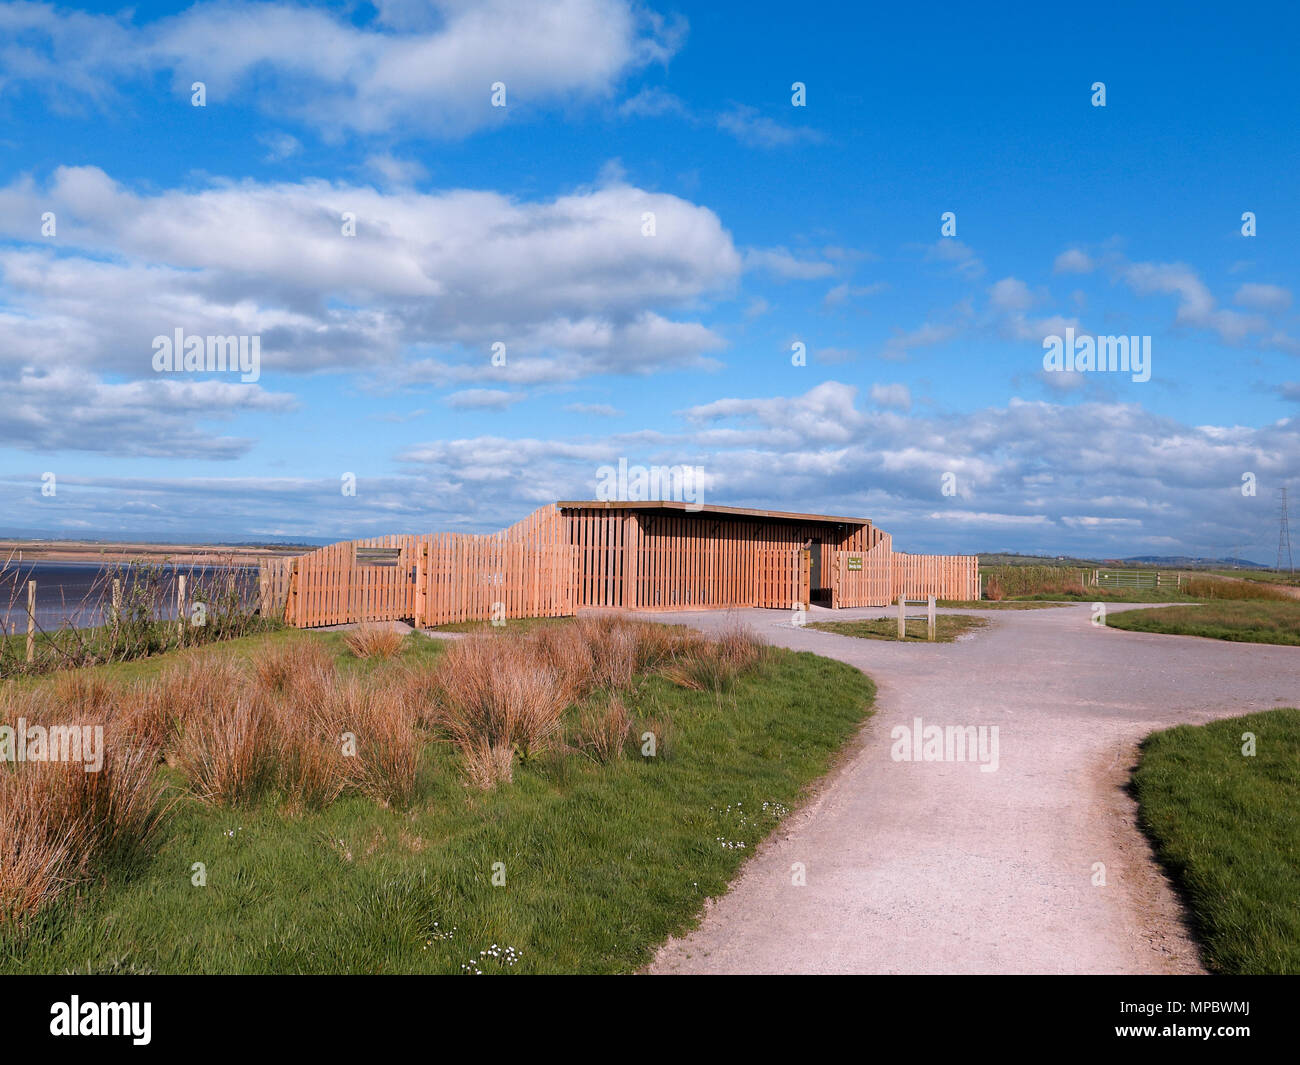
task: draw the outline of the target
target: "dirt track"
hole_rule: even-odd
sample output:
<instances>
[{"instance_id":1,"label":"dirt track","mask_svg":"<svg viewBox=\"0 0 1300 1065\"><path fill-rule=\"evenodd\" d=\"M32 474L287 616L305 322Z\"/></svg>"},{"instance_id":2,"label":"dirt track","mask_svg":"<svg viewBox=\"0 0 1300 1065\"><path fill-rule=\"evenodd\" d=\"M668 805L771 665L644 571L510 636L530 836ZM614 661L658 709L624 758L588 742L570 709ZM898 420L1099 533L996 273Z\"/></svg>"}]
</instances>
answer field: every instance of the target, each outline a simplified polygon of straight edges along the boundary
<instances>
[{"instance_id":1,"label":"dirt track","mask_svg":"<svg viewBox=\"0 0 1300 1065\"><path fill-rule=\"evenodd\" d=\"M868 672L880 686L876 713L860 735L857 748L808 805L790 817L745 868L730 892L711 906L695 933L662 947L650 972L669 973L1158 973L1202 971L1196 948L1185 933L1180 907L1135 825L1135 806L1124 790L1140 739L1153 730L1300 702L1300 649L1097 629L1085 604L1046 610L988 612L989 628L955 644L900 644L849 638L791 626L789 616L772 611L662 615L662 620L713 629L739 616L774 644L840 659ZM973 762L892 760L891 730L920 716L926 725L999 726L999 768L985 773ZM880 610L835 611L836 620L882 615ZM804 863L807 886L792 885L792 864ZM1104 864L1105 886L1094 885L1098 862Z\"/></svg>"}]
</instances>

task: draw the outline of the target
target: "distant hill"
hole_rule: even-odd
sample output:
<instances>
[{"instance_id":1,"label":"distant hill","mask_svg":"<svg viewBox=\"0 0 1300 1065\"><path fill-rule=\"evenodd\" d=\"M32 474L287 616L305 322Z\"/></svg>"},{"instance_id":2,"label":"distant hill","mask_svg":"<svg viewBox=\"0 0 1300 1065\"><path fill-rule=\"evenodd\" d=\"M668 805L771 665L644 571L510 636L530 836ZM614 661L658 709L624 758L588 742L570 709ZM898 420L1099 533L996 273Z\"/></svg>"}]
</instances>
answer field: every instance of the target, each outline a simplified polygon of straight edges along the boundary
<instances>
[{"instance_id":1,"label":"distant hill","mask_svg":"<svg viewBox=\"0 0 1300 1065\"><path fill-rule=\"evenodd\" d=\"M1248 560L1236 558L1226 558L1210 559L1186 556L1137 556L1119 560L1127 564L1156 566L1165 568L1194 569L1225 569L1229 568L1263 570L1271 568L1265 565Z\"/></svg>"},{"instance_id":2,"label":"distant hill","mask_svg":"<svg viewBox=\"0 0 1300 1065\"><path fill-rule=\"evenodd\" d=\"M1121 567L1147 567L1169 569L1234 569L1267 570L1271 567L1248 560L1236 558L1206 558L1187 556L1137 556L1121 558L1087 559L1070 556L1023 555L1013 553L1000 552L996 553L981 553L979 557L981 566L1037 565L1042 566L1095 568L1102 566Z\"/></svg>"}]
</instances>

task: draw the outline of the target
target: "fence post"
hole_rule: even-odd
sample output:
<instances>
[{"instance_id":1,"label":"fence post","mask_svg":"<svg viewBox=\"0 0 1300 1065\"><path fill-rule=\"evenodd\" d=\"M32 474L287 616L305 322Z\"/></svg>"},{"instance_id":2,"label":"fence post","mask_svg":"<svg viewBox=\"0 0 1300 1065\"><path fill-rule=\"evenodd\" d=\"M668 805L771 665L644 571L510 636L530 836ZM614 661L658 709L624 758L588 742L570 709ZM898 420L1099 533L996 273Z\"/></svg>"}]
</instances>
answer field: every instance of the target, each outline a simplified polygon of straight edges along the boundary
<instances>
[{"instance_id":1,"label":"fence post","mask_svg":"<svg viewBox=\"0 0 1300 1065\"><path fill-rule=\"evenodd\" d=\"M178 641L183 642L184 634L184 611L186 584L186 579L185 575L180 575L178 579L177 604L177 629Z\"/></svg>"},{"instance_id":2,"label":"fence post","mask_svg":"<svg viewBox=\"0 0 1300 1065\"><path fill-rule=\"evenodd\" d=\"M26 657L26 662L31 663L34 659L35 613L35 604L36 584L35 580L29 580L28 585Z\"/></svg>"},{"instance_id":3,"label":"fence post","mask_svg":"<svg viewBox=\"0 0 1300 1065\"><path fill-rule=\"evenodd\" d=\"M927 615L928 639L932 643L936 637L936 597L932 595L928 597Z\"/></svg>"},{"instance_id":4,"label":"fence post","mask_svg":"<svg viewBox=\"0 0 1300 1065\"><path fill-rule=\"evenodd\" d=\"M898 638L900 641L905 639L906 632L905 609L905 595L900 594L898 601Z\"/></svg>"}]
</instances>

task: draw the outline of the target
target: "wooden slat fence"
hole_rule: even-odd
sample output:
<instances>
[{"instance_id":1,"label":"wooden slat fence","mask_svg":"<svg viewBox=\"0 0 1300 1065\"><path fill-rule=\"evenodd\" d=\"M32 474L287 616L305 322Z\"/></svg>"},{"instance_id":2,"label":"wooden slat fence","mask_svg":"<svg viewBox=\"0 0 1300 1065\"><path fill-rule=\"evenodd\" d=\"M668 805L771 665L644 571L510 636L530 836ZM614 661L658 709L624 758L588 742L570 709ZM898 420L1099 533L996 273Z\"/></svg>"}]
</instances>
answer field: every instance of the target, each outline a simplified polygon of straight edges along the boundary
<instances>
[{"instance_id":1,"label":"wooden slat fence","mask_svg":"<svg viewBox=\"0 0 1300 1065\"><path fill-rule=\"evenodd\" d=\"M835 607L884 606L895 602L900 595L910 598L924 598L931 595L941 599L976 600L980 594L977 556L933 555L913 555L893 551L889 534L883 534L876 546L865 552L836 551L834 597Z\"/></svg>"},{"instance_id":2,"label":"wooden slat fence","mask_svg":"<svg viewBox=\"0 0 1300 1065\"><path fill-rule=\"evenodd\" d=\"M443 535L396 535L338 543L294 559L285 612L286 622L303 628L351 623L405 620L424 626L466 621L565 615L575 613L576 549L566 545L539 547L502 536Z\"/></svg>"},{"instance_id":3,"label":"wooden slat fence","mask_svg":"<svg viewBox=\"0 0 1300 1065\"><path fill-rule=\"evenodd\" d=\"M890 536L871 526L722 518L709 514L643 513L625 509L572 507L562 510L552 503L497 534L393 535L334 544L286 562L266 562L259 577L264 610L283 610L287 623L306 628L362 621L408 620L418 625L573 614L583 607L661 610L689 610L746 607L786 609L813 598L839 606L885 606L899 595L970 599L979 597L978 570L975 556L914 556L893 552ZM819 572L819 588L810 587L812 570Z\"/></svg>"},{"instance_id":4,"label":"wooden slat fence","mask_svg":"<svg viewBox=\"0 0 1300 1065\"><path fill-rule=\"evenodd\" d=\"M838 607L883 606L893 601L892 542L889 534L882 534L876 545L865 551L844 551L835 553L834 559L833 606Z\"/></svg>"},{"instance_id":5,"label":"wooden slat fence","mask_svg":"<svg viewBox=\"0 0 1300 1065\"><path fill-rule=\"evenodd\" d=\"M911 598L924 598L932 595L939 599L966 600L977 600L980 596L978 568L978 556L936 555L914 555L895 552L892 560L893 600L901 595Z\"/></svg>"},{"instance_id":6,"label":"wooden slat fence","mask_svg":"<svg viewBox=\"0 0 1300 1065\"><path fill-rule=\"evenodd\" d=\"M289 592L293 567L296 560L292 557L263 559L259 562L258 597L258 610L265 617L283 619Z\"/></svg>"},{"instance_id":7,"label":"wooden slat fence","mask_svg":"<svg viewBox=\"0 0 1300 1065\"><path fill-rule=\"evenodd\" d=\"M576 613L575 589L578 560L578 548L562 544L540 547L499 537L440 534L421 538L423 550L420 566L418 620L423 625L449 624L462 621L564 616Z\"/></svg>"}]
</instances>

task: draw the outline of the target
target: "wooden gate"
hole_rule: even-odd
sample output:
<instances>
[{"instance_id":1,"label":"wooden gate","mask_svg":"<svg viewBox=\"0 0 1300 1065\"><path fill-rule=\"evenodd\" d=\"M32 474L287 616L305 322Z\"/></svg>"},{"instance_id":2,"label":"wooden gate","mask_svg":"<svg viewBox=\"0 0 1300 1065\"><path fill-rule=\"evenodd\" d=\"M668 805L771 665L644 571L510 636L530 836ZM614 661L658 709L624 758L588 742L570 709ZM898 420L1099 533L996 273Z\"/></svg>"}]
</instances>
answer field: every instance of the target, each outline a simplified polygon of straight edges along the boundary
<instances>
[{"instance_id":1,"label":"wooden gate","mask_svg":"<svg viewBox=\"0 0 1300 1065\"><path fill-rule=\"evenodd\" d=\"M797 548L760 546L755 549L756 586L755 607L791 609L796 601L807 605L809 570L808 552Z\"/></svg>"},{"instance_id":2,"label":"wooden gate","mask_svg":"<svg viewBox=\"0 0 1300 1065\"><path fill-rule=\"evenodd\" d=\"M406 620L418 626L477 620L573 615L576 611L577 548L569 545L537 546L500 537L450 534L420 537L401 535L340 543L297 557L290 580L285 611L285 622L300 628L363 622Z\"/></svg>"}]
</instances>

